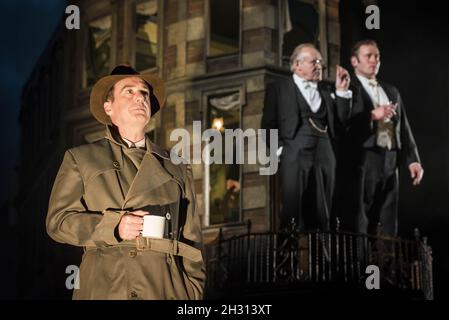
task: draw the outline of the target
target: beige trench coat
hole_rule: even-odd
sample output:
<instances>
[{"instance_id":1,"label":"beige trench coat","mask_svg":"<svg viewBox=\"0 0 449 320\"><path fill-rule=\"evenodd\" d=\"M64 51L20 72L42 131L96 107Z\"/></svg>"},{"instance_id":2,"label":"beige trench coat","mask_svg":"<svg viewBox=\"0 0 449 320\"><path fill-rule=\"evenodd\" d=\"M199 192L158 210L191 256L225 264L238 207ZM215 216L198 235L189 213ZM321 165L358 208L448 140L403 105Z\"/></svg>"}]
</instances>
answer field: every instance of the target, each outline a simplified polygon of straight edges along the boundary
<instances>
[{"instance_id":1,"label":"beige trench coat","mask_svg":"<svg viewBox=\"0 0 449 320\"><path fill-rule=\"evenodd\" d=\"M74 290L73 299L202 299L205 280L205 267L200 249L202 244L200 224L193 187L193 180L190 168L185 165L173 165L167 151L146 140L147 149L137 173L134 177L125 177L129 173L121 143L113 137L108 127L105 139L89 144L70 149L66 152L54 184L50 199L46 224L48 234L56 241L86 248L80 266L80 289ZM125 212L148 208L151 215L156 211L166 216L166 232L163 240L140 237L133 241L118 241L114 232ZM124 184L125 178L130 178L130 186Z\"/></svg>"}]
</instances>

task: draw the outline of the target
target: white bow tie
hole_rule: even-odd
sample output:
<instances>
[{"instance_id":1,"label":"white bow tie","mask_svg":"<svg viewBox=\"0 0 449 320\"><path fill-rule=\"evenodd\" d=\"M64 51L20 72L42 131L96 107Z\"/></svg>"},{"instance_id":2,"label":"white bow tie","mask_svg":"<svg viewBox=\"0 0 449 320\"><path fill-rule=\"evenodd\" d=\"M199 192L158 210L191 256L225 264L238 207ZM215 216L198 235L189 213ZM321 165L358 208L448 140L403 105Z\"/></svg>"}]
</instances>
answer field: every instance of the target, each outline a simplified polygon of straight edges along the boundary
<instances>
[{"instance_id":1,"label":"white bow tie","mask_svg":"<svg viewBox=\"0 0 449 320\"><path fill-rule=\"evenodd\" d=\"M376 79L369 79L368 82L369 85L373 87L377 87L378 85L378 83Z\"/></svg>"},{"instance_id":2,"label":"white bow tie","mask_svg":"<svg viewBox=\"0 0 449 320\"><path fill-rule=\"evenodd\" d=\"M304 80L303 83L305 89L313 88L311 89L317 89L317 82L310 81Z\"/></svg>"}]
</instances>

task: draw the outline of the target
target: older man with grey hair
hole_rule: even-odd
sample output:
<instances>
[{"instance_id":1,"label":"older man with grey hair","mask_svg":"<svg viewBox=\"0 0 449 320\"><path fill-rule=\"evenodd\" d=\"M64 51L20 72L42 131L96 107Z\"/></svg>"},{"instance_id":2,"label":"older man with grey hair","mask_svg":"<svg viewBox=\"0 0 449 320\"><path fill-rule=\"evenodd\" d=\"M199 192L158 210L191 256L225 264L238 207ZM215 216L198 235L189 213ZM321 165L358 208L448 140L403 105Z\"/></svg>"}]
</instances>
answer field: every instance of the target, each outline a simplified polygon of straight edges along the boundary
<instances>
[{"instance_id":1,"label":"older man with grey hair","mask_svg":"<svg viewBox=\"0 0 449 320\"><path fill-rule=\"evenodd\" d=\"M311 230L318 229L324 231L329 230L330 226L329 220L334 186L336 161L333 146L333 141L349 116L350 103L352 95L348 89L350 81L348 72L340 66L336 66L336 79L335 84L322 81L323 61L320 52L311 44L301 44L295 48L290 60L290 65L293 75L278 82L271 83L267 86L262 121L262 129L279 129L280 161L280 168L282 192L282 208L280 220L280 228L286 228L293 219L300 230Z\"/></svg>"}]
</instances>

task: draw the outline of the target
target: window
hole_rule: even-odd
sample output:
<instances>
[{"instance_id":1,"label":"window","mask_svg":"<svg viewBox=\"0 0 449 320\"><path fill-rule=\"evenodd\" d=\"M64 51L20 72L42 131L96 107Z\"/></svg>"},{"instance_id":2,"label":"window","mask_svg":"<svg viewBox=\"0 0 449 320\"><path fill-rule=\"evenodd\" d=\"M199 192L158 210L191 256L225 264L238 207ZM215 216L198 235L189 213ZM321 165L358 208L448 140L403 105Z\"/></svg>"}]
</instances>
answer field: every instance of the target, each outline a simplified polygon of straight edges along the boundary
<instances>
[{"instance_id":1,"label":"window","mask_svg":"<svg viewBox=\"0 0 449 320\"><path fill-rule=\"evenodd\" d=\"M288 0L286 4L286 18L288 21L289 28L285 29L286 33L284 34L282 50L283 60L284 64L288 65L290 56L292 54L295 47L303 43L309 43L316 44L318 39L319 27L319 14L313 5L297 0Z\"/></svg>"},{"instance_id":2,"label":"window","mask_svg":"<svg viewBox=\"0 0 449 320\"><path fill-rule=\"evenodd\" d=\"M209 56L217 56L235 53L239 51L240 33L240 0L210 0L210 32L209 51Z\"/></svg>"},{"instance_id":3,"label":"window","mask_svg":"<svg viewBox=\"0 0 449 320\"><path fill-rule=\"evenodd\" d=\"M150 1L137 1L135 9L135 44L134 42L135 47L134 56L136 69L140 71L156 67L157 48L158 40L158 7L157 0Z\"/></svg>"},{"instance_id":4,"label":"window","mask_svg":"<svg viewBox=\"0 0 449 320\"><path fill-rule=\"evenodd\" d=\"M91 86L100 78L108 74L110 69L111 47L111 30L112 20L110 15L101 18L88 23L88 36L86 50L86 83L87 87Z\"/></svg>"},{"instance_id":5,"label":"window","mask_svg":"<svg viewBox=\"0 0 449 320\"><path fill-rule=\"evenodd\" d=\"M240 102L240 91L230 93L208 96L208 103L207 122L208 128L212 128L217 130L221 137L221 149L214 148L210 154L215 159L222 159L221 163L213 163L209 164L205 163L205 182L206 186L205 203L206 210L205 217L205 226L240 221L240 166L236 160L236 143L234 139L232 146L233 160L231 164L225 164L225 151L229 156L229 150L226 150L226 146L224 138L224 129L240 129L240 115L241 111ZM207 148L205 148L207 154Z\"/></svg>"}]
</instances>

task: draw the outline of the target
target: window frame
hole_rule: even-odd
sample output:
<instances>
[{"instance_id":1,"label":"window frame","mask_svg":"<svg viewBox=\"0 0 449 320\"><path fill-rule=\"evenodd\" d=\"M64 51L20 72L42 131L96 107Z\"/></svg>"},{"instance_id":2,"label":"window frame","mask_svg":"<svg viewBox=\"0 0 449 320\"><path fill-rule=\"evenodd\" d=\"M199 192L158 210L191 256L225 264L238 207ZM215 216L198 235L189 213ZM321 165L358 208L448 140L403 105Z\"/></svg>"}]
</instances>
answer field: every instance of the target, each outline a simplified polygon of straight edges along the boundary
<instances>
[{"instance_id":1,"label":"window frame","mask_svg":"<svg viewBox=\"0 0 449 320\"><path fill-rule=\"evenodd\" d=\"M237 221L226 222L217 224L210 224L210 212L209 214L210 207L209 194L205 195L208 190L208 185L209 177L207 177L208 173L206 169L207 164L202 161L203 171L203 202L204 210L202 220L202 229L212 229L230 226L240 226L243 222L243 168L244 164L240 164L239 171L240 192L239 199L239 217ZM243 108L246 103L245 99L245 89L243 84L241 85L236 85L223 88L218 88L205 91L202 92L202 105L201 109L203 130L205 130L205 125L208 125L209 105L209 100L211 96L223 94L230 94L238 91L240 96L239 113L239 128L243 129L242 122L243 124ZM206 143L202 141L201 148L202 152ZM244 155L246 155L245 151Z\"/></svg>"},{"instance_id":2,"label":"window frame","mask_svg":"<svg viewBox=\"0 0 449 320\"><path fill-rule=\"evenodd\" d=\"M160 0L156 0L158 8L157 23L157 34L158 38L156 56L156 63L155 67L153 67L141 70L136 69L139 73L146 74L150 73L153 74L158 74L161 76L160 72L161 72L163 49L163 33L164 19L163 15L164 11L164 1ZM137 0L132 0L132 2L128 8L128 13L126 18L131 22L127 24L128 33L127 31L128 37L125 37L128 39L129 53L129 60L132 66L136 66L136 43L135 39L136 35L134 29L136 22L135 18L136 6L138 2L145 2L145 0L141 1Z\"/></svg>"},{"instance_id":3,"label":"window frame","mask_svg":"<svg viewBox=\"0 0 449 320\"><path fill-rule=\"evenodd\" d=\"M238 48L237 52L233 53L210 56L210 51L211 26L211 8L210 1L214 0L209 0L205 2L205 13L206 35L205 44L206 62L209 61L221 60L228 57L238 57L238 67L240 68L242 65L242 49L243 19L243 0L239 0L239 41Z\"/></svg>"},{"instance_id":4,"label":"window frame","mask_svg":"<svg viewBox=\"0 0 449 320\"><path fill-rule=\"evenodd\" d=\"M88 86L87 81L87 49L89 38L88 34L89 24L94 21L110 16L111 18L111 41L110 50L109 69L110 72L115 62L116 52L116 33L117 15L114 9L108 8L110 9L100 11L96 14L88 17L84 23L85 27L82 34L82 56L81 81L81 91L89 92L93 85Z\"/></svg>"}]
</instances>

